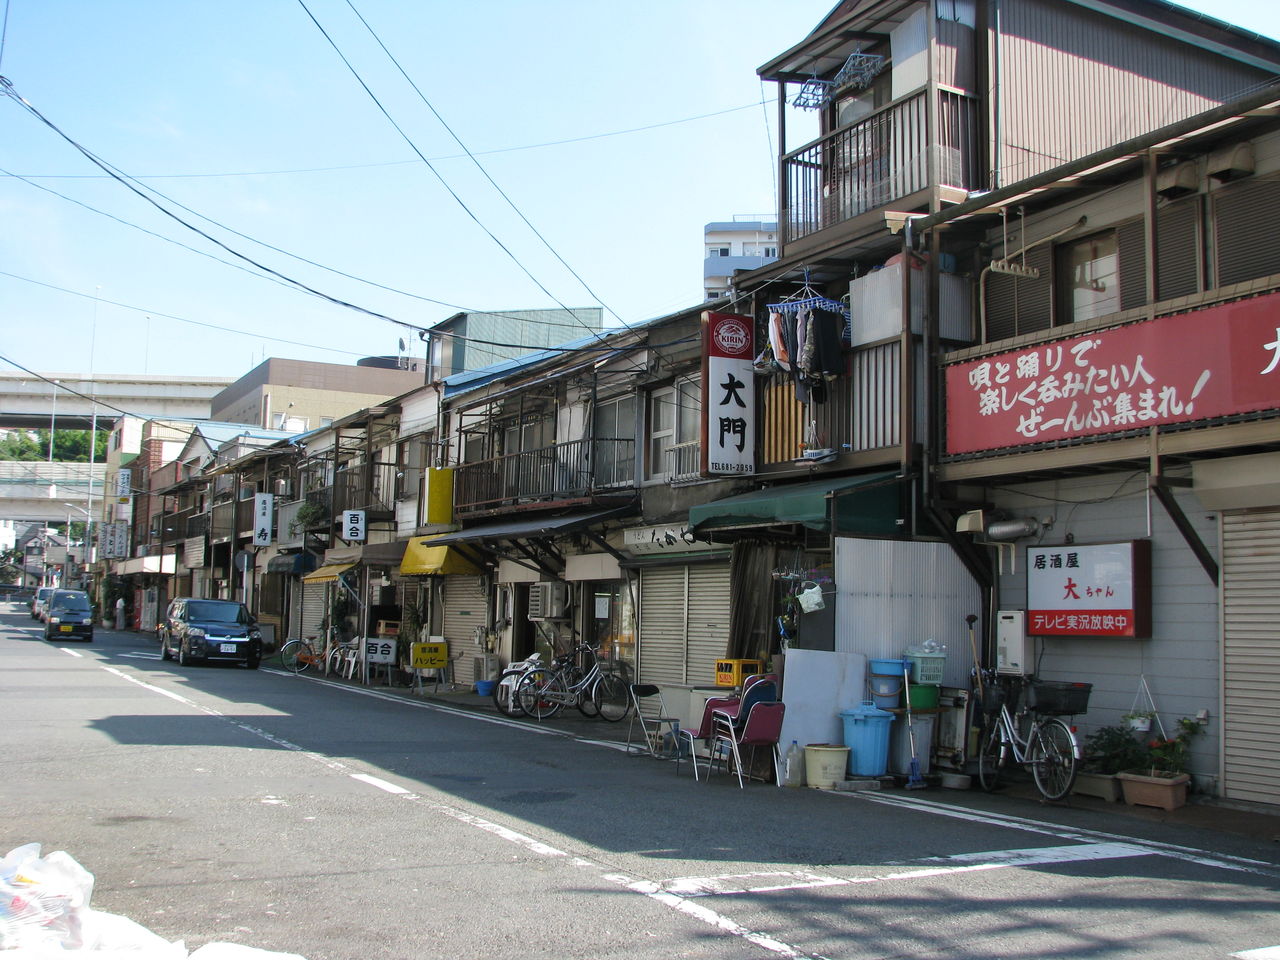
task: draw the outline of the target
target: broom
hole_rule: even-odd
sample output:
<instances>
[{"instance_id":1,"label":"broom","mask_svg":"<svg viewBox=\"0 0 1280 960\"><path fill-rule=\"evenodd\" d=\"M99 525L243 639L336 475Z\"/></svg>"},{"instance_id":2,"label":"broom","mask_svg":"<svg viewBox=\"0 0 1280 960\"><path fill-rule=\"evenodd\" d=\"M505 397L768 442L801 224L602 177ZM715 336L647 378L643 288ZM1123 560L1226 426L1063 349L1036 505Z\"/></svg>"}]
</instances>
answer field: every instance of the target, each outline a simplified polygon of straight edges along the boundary
<instances>
[{"instance_id":1,"label":"broom","mask_svg":"<svg viewBox=\"0 0 1280 960\"><path fill-rule=\"evenodd\" d=\"M908 781L905 789L924 789L927 785L921 775L915 740L910 698L909 679L910 666L909 661L903 660L904 692L908 725L908 733L911 755Z\"/></svg>"}]
</instances>

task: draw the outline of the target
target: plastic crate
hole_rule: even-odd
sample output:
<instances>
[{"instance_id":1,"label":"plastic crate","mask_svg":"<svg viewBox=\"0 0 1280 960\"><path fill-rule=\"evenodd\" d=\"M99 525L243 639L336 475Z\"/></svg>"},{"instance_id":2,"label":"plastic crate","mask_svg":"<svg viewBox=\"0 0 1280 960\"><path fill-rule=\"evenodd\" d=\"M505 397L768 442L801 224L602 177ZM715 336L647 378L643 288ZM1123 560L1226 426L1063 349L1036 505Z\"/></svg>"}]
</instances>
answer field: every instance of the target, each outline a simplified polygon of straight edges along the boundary
<instances>
[{"instance_id":1,"label":"plastic crate","mask_svg":"<svg viewBox=\"0 0 1280 960\"><path fill-rule=\"evenodd\" d=\"M946 658L946 654L919 654L908 652L906 656L912 666L912 682L917 684L936 685L943 683L943 678Z\"/></svg>"},{"instance_id":2,"label":"plastic crate","mask_svg":"<svg viewBox=\"0 0 1280 960\"><path fill-rule=\"evenodd\" d=\"M1075 715L1087 713L1092 684L1037 680L1029 685L1027 706L1040 714L1057 715Z\"/></svg>"},{"instance_id":3,"label":"plastic crate","mask_svg":"<svg viewBox=\"0 0 1280 960\"><path fill-rule=\"evenodd\" d=\"M716 681L717 686L733 687L740 686L747 677L763 672L763 662L757 659L724 659L716 661L715 667Z\"/></svg>"}]
</instances>

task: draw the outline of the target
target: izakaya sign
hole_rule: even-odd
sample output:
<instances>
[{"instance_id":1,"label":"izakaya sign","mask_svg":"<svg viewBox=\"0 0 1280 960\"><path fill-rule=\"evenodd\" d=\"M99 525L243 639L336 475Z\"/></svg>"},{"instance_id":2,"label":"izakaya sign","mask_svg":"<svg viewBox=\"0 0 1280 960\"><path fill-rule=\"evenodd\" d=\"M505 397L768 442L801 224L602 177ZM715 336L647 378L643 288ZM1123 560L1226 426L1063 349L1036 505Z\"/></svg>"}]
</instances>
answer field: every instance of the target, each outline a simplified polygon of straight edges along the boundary
<instances>
[{"instance_id":1,"label":"izakaya sign","mask_svg":"<svg viewBox=\"0 0 1280 960\"><path fill-rule=\"evenodd\" d=\"M1280 293L1110 329L951 366L946 371L947 421L947 453L956 454L1104 434L1280 407Z\"/></svg>"},{"instance_id":2,"label":"izakaya sign","mask_svg":"<svg viewBox=\"0 0 1280 960\"><path fill-rule=\"evenodd\" d=\"M1039 636L1091 636L1150 637L1150 541L1141 540L1106 544L1031 547L1027 549L1027 634Z\"/></svg>"},{"instance_id":3,"label":"izakaya sign","mask_svg":"<svg viewBox=\"0 0 1280 960\"><path fill-rule=\"evenodd\" d=\"M702 471L706 474L751 474L755 472L755 389L752 363L754 342L752 317L706 312L702 316L703 360L701 392L702 408Z\"/></svg>"}]
</instances>

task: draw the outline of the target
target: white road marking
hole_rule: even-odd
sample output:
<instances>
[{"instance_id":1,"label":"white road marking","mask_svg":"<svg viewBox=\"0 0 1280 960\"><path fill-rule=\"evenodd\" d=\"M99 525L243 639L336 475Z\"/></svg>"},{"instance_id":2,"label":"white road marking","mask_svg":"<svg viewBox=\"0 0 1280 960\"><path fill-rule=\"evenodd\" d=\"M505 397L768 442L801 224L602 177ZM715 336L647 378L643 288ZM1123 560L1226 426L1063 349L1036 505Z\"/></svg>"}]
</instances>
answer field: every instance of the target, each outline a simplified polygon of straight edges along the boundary
<instances>
[{"instance_id":1,"label":"white road marking","mask_svg":"<svg viewBox=\"0 0 1280 960\"><path fill-rule=\"evenodd\" d=\"M84 658L82 652L65 648L56 648L61 650L65 653L73 657L80 658Z\"/></svg>"},{"instance_id":2,"label":"white road marking","mask_svg":"<svg viewBox=\"0 0 1280 960\"><path fill-rule=\"evenodd\" d=\"M384 791L390 793L400 795L410 794L411 791L382 779L366 774L350 774L353 779L364 782Z\"/></svg>"},{"instance_id":3,"label":"white road marking","mask_svg":"<svg viewBox=\"0 0 1280 960\"><path fill-rule=\"evenodd\" d=\"M1231 953L1230 957L1240 958L1240 960L1280 960L1280 945L1260 948Z\"/></svg>"},{"instance_id":4,"label":"white road marking","mask_svg":"<svg viewBox=\"0 0 1280 960\"><path fill-rule=\"evenodd\" d=\"M161 655L158 653L139 651L124 652L116 655L122 658L142 659L156 661L161 660Z\"/></svg>"}]
</instances>

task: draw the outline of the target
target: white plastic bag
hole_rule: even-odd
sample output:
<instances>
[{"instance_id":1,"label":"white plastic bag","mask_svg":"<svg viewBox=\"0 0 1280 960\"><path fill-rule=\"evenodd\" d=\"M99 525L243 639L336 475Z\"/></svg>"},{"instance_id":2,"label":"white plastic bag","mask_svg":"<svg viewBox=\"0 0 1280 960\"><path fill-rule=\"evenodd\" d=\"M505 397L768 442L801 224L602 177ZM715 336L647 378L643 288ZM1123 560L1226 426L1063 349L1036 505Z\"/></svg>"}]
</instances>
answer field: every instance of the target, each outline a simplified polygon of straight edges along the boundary
<instances>
[{"instance_id":1,"label":"white plastic bag","mask_svg":"<svg viewBox=\"0 0 1280 960\"><path fill-rule=\"evenodd\" d=\"M37 843L29 843L11 850L0 862L0 949L58 946L68 949L80 949L83 945L82 920L92 892L93 876L63 851L56 851L45 857L40 856L41 846Z\"/></svg>"},{"instance_id":2,"label":"white plastic bag","mask_svg":"<svg viewBox=\"0 0 1280 960\"><path fill-rule=\"evenodd\" d=\"M824 609L825 603L820 585L812 581L805 581L802 585L802 589L795 595L803 612L810 613Z\"/></svg>"}]
</instances>

